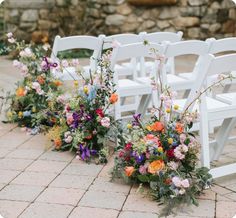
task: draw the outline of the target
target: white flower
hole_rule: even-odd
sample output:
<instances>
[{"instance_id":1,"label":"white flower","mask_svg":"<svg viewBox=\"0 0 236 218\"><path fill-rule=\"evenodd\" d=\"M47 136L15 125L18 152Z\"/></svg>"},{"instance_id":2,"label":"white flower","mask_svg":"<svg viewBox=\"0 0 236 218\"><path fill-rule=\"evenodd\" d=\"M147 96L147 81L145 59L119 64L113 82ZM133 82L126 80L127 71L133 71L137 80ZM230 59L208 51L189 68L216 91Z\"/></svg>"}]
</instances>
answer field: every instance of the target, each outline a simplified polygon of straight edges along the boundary
<instances>
[{"instance_id":1,"label":"white flower","mask_svg":"<svg viewBox=\"0 0 236 218\"><path fill-rule=\"evenodd\" d=\"M8 38L8 42L13 44L14 43L17 41L13 38Z\"/></svg>"},{"instance_id":2,"label":"white flower","mask_svg":"<svg viewBox=\"0 0 236 218\"><path fill-rule=\"evenodd\" d=\"M11 32L10 32L6 34L8 38L12 38L13 37L13 33Z\"/></svg>"},{"instance_id":3,"label":"white flower","mask_svg":"<svg viewBox=\"0 0 236 218\"><path fill-rule=\"evenodd\" d=\"M41 89L41 87L39 83L37 82L33 82L32 84L32 88L36 90L37 89Z\"/></svg>"},{"instance_id":4,"label":"white flower","mask_svg":"<svg viewBox=\"0 0 236 218\"><path fill-rule=\"evenodd\" d=\"M68 61L64 59L63 61L62 59L61 65L62 63L62 67L68 67L69 65Z\"/></svg>"},{"instance_id":5,"label":"white flower","mask_svg":"<svg viewBox=\"0 0 236 218\"><path fill-rule=\"evenodd\" d=\"M179 168L179 163L178 162L170 161L171 162L167 163L167 166L171 168L169 169L176 170L177 170L178 166Z\"/></svg>"},{"instance_id":6,"label":"white flower","mask_svg":"<svg viewBox=\"0 0 236 218\"><path fill-rule=\"evenodd\" d=\"M180 143L183 144L186 139L186 135L184 134L180 134Z\"/></svg>"},{"instance_id":7,"label":"white flower","mask_svg":"<svg viewBox=\"0 0 236 218\"><path fill-rule=\"evenodd\" d=\"M172 178L172 180L173 184L177 187L181 187L181 179L178 177L176 176Z\"/></svg>"},{"instance_id":8,"label":"white flower","mask_svg":"<svg viewBox=\"0 0 236 218\"><path fill-rule=\"evenodd\" d=\"M73 139L73 138L70 134L66 139L65 137L65 141L66 143L70 143Z\"/></svg>"},{"instance_id":9,"label":"white flower","mask_svg":"<svg viewBox=\"0 0 236 218\"><path fill-rule=\"evenodd\" d=\"M101 125L107 128L109 128L110 124L110 118L108 117L104 117L101 121Z\"/></svg>"},{"instance_id":10,"label":"white flower","mask_svg":"<svg viewBox=\"0 0 236 218\"><path fill-rule=\"evenodd\" d=\"M181 181L181 183L182 187L187 188L190 186L189 181L188 179L185 179Z\"/></svg>"},{"instance_id":11,"label":"white flower","mask_svg":"<svg viewBox=\"0 0 236 218\"><path fill-rule=\"evenodd\" d=\"M13 60L13 66L17 68L19 68L21 66L21 62L20 62L17 60Z\"/></svg>"},{"instance_id":12,"label":"white flower","mask_svg":"<svg viewBox=\"0 0 236 218\"><path fill-rule=\"evenodd\" d=\"M47 43L45 44L44 44L42 48L46 51L48 51L50 49L50 45Z\"/></svg>"},{"instance_id":13,"label":"white flower","mask_svg":"<svg viewBox=\"0 0 236 218\"><path fill-rule=\"evenodd\" d=\"M179 191L180 196L181 195L185 194L186 190L185 192L185 189L181 188Z\"/></svg>"}]
</instances>

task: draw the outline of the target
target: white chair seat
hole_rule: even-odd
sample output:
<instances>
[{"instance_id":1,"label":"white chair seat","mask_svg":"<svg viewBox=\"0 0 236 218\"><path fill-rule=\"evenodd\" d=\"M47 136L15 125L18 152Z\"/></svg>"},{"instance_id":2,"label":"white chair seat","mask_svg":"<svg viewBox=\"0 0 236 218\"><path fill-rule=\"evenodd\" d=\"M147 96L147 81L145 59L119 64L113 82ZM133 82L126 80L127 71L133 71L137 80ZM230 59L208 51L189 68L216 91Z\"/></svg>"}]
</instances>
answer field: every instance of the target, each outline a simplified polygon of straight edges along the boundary
<instances>
[{"instance_id":1,"label":"white chair seat","mask_svg":"<svg viewBox=\"0 0 236 218\"><path fill-rule=\"evenodd\" d=\"M114 68L114 69L118 74L120 76L131 76L133 73L133 68L132 70L131 65L124 66L117 64L116 64Z\"/></svg>"},{"instance_id":2,"label":"white chair seat","mask_svg":"<svg viewBox=\"0 0 236 218\"><path fill-rule=\"evenodd\" d=\"M236 93L234 92L230 93L225 93L216 95L216 99L217 99L224 102L228 104L233 104L233 103L235 104L236 97Z\"/></svg>"},{"instance_id":3,"label":"white chair seat","mask_svg":"<svg viewBox=\"0 0 236 218\"><path fill-rule=\"evenodd\" d=\"M206 97L207 108L208 114L209 118L208 116L209 121L212 120L220 120L224 118L231 117L232 117L232 114L235 114L236 117L236 105L230 105L226 103L210 97ZM180 114L183 110L184 106L186 102L186 99L178 99L174 101L174 105L175 104L179 106L179 111L178 111ZM195 104L193 110L194 111L199 111L199 105L197 104ZM228 110L228 113L224 113L224 107L227 112Z\"/></svg>"},{"instance_id":4,"label":"white chair seat","mask_svg":"<svg viewBox=\"0 0 236 218\"><path fill-rule=\"evenodd\" d=\"M145 64L144 68L145 68L146 73L148 73L152 71L154 64L154 62L148 61L147 61L143 64ZM123 66L128 68L132 68L132 64L130 63L122 63ZM136 69L137 71L141 71L141 64L139 63L136 64Z\"/></svg>"},{"instance_id":5,"label":"white chair seat","mask_svg":"<svg viewBox=\"0 0 236 218\"><path fill-rule=\"evenodd\" d=\"M185 79L180 77L173 74L167 74L167 83L171 88L173 90L184 90L192 87L191 86L191 85L188 80ZM152 81L150 77L140 77L135 80L140 83L152 85L151 84Z\"/></svg>"},{"instance_id":6,"label":"white chair seat","mask_svg":"<svg viewBox=\"0 0 236 218\"><path fill-rule=\"evenodd\" d=\"M127 79L122 79L118 81L118 85L119 93L120 97L125 97L135 95L140 95L151 94L152 90L152 87L149 85L143 84Z\"/></svg>"}]
</instances>

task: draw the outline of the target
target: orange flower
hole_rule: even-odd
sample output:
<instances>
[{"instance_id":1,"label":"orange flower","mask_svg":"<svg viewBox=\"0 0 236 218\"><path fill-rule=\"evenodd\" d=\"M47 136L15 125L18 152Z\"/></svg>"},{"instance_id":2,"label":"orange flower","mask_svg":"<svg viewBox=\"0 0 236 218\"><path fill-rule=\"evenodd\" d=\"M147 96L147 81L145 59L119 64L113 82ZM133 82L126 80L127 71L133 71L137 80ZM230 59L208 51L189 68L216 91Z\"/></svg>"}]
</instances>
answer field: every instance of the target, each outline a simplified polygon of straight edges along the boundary
<instances>
[{"instance_id":1,"label":"orange flower","mask_svg":"<svg viewBox=\"0 0 236 218\"><path fill-rule=\"evenodd\" d=\"M25 89L23 87L19 87L16 91L16 96L21 97L26 95Z\"/></svg>"},{"instance_id":2,"label":"orange flower","mask_svg":"<svg viewBox=\"0 0 236 218\"><path fill-rule=\"evenodd\" d=\"M135 170L133 166L128 166L130 167L125 167L125 173L127 177L130 177L133 173Z\"/></svg>"},{"instance_id":3,"label":"orange flower","mask_svg":"<svg viewBox=\"0 0 236 218\"><path fill-rule=\"evenodd\" d=\"M162 124L160 121L158 121L154 123L150 126L151 131L162 131L164 128L163 122Z\"/></svg>"},{"instance_id":4,"label":"orange flower","mask_svg":"<svg viewBox=\"0 0 236 218\"><path fill-rule=\"evenodd\" d=\"M155 174L164 169L165 165L163 160L157 160L155 161L154 161L151 163L150 164L148 167L148 172L152 174Z\"/></svg>"},{"instance_id":5,"label":"orange flower","mask_svg":"<svg viewBox=\"0 0 236 218\"><path fill-rule=\"evenodd\" d=\"M85 137L88 141L89 140L92 139L92 135L91 134Z\"/></svg>"},{"instance_id":6,"label":"orange flower","mask_svg":"<svg viewBox=\"0 0 236 218\"><path fill-rule=\"evenodd\" d=\"M62 143L61 139L55 139L54 142L56 149L59 149L61 147Z\"/></svg>"},{"instance_id":7,"label":"orange flower","mask_svg":"<svg viewBox=\"0 0 236 218\"><path fill-rule=\"evenodd\" d=\"M183 124L180 123L176 123L176 125L175 129L178 134L184 133L183 132L184 128Z\"/></svg>"},{"instance_id":8,"label":"orange flower","mask_svg":"<svg viewBox=\"0 0 236 218\"><path fill-rule=\"evenodd\" d=\"M62 85L63 83L59 80L55 80L54 83L57 87Z\"/></svg>"},{"instance_id":9,"label":"orange flower","mask_svg":"<svg viewBox=\"0 0 236 218\"><path fill-rule=\"evenodd\" d=\"M118 95L115 93L114 93L110 96L110 100L109 98L111 104L113 104L117 102L118 100Z\"/></svg>"},{"instance_id":10,"label":"orange flower","mask_svg":"<svg viewBox=\"0 0 236 218\"><path fill-rule=\"evenodd\" d=\"M41 76L39 76L38 75L37 80L39 83L41 85L45 83L45 79Z\"/></svg>"}]
</instances>

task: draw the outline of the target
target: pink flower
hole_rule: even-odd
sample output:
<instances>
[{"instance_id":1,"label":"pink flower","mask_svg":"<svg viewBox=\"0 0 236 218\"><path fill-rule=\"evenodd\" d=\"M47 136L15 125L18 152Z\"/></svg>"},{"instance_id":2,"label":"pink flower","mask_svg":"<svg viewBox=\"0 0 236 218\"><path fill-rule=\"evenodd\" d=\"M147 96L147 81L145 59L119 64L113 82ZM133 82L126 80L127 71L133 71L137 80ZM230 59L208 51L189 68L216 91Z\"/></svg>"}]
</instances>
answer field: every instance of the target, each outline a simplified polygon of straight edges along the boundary
<instances>
[{"instance_id":1,"label":"pink flower","mask_svg":"<svg viewBox=\"0 0 236 218\"><path fill-rule=\"evenodd\" d=\"M25 65L21 65L20 72L21 70L21 75L25 77L26 77L29 71L28 67Z\"/></svg>"},{"instance_id":2,"label":"pink flower","mask_svg":"<svg viewBox=\"0 0 236 218\"><path fill-rule=\"evenodd\" d=\"M102 117L101 124L102 126L108 128L110 127L110 118L108 117L104 117L103 119Z\"/></svg>"},{"instance_id":3,"label":"pink flower","mask_svg":"<svg viewBox=\"0 0 236 218\"><path fill-rule=\"evenodd\" d=\"M73 138L70 134L65 140L66 143L72 143L70 142L74 139Z\"/></svg>"},{"instance_id":4,"label":"pink flower","mask_svg":"<svg viewBox=\"0 0 236 218\"><path fill-rule=\"evenodd\" d=\"M13 37L13 33L11 32L10 32L6 34L8 38L12 38Z\"/></svg>"},{"instance_id":5,"label":"pink flower","mask_svg":"<svg viewBox=\"0 0 236 218\"><path fill-rule=\"evenodd\" d=\"M77 67L75 66L79 66L79 64L80 64L78 59L72 59L72 66Z\"/></svg>"},{"instance_id":6,"label":"pink flower","mask_svg":"<svg viewBox=\"0 0 236 218\"><path fill-rule=\"evenodd\" d=\"M72 113L68 113L66 114L67 124L70 125L71 125L74 120L73 118L73 114Z\"/></svg>"},{"instance_id":7,"label":"pink flower","mask_svg":"<svg viewBox=\"0 0 236 218\"><path fill-rule=\"evenodd\" d=\"M179 146L174 149L174 154L177 159L181 160L185 158L185 154L188 150L188 147L186 145L182 144L179 145Z\"/></svg>"},{"instance_id":8,"label":"pink flower","mask_svg":"<svg viewBox=\"0 0 236 218\"><path fill-rule=\"evenodd\" d=\"M16 42L17 41L13 38L8 38L8 42L12 44Z\"/></svg>"},{"instance_id":9,"label":"pink flower","mask_svg":"<svg viewBox=\"0 0 236 218\"><path fill-rule=\"evenodd\" d=\"M172 180L173 184L177 187L181 187L181 179L178 177L176 176L172 178Z\"/></svg>"},{"instance_id":10,"label":"pink flower","mask_svg":"<svg viewBox=\"0 0 236 218\"><path fill-rule=\"evenodd\" d=\"M69 65L68 61L64 59L63 61L62 59L61 65L62 63L62 67L66 68L66 67L70 66Z\"/></svg>"},{"instance_id":11,"label":"pink flower","mask_svg":"<svg viewBox=\"0 0 236 218\"><path fill-rule=\"evenodd\" d=\"M143 165L142 164L139 168L139 170L140 174L145 175L147 172L147 168Z\"/></svg>"},{"instance_id":12,"label":"pink flower","mask_svg":"<svg viewBox=\"0 0 236 218\"><path fill-rule=\"evenodd\" d=\"M17 60L13 60L13 66L17 68L20 68L21 64L22 63Z\"/></svg>"},{"instance_id":13,"label":"pink flower","mask_svg":"<svg viewBox=\"0 0 236 218\"><path fill-rule=\"evenodd\" d=\"M189 188L190 184L189 185L189 180L187 179L185 179L181 181L181 183L182 187L187 188Z\"/></svg>"},{"instance_id":14,"label":"pink flower","mask_svg":"<svg viewBox=\"0 0 236 218\"><path fill-rule=\"evenodd\" d=\"M57 97L57 102L64 104L65 104L66 100L67 99L65 95L61 95Z\"/></svg>"},{"instance_id":15,"label":"pink flower","mask_svg":"<svg viewBox=\"0 0 236 218\"><path fill-rule=\"evenodd\" d=\"M184 134L180 134L180 143L183 144L184 144L184 142L186 139L186 135Z\"/></svg>"},{"instance_id":16,"label":"pink flower","mask_svg":"<svg viewBox=\"0 0 236 218\"><path fill-rule=\"evenodd\" d=\"M34 90L38 89L41 89L41 87L39 83L37 82L33 82L32 85L32 89L36 89Z\"/></svg>"}]
</instances>

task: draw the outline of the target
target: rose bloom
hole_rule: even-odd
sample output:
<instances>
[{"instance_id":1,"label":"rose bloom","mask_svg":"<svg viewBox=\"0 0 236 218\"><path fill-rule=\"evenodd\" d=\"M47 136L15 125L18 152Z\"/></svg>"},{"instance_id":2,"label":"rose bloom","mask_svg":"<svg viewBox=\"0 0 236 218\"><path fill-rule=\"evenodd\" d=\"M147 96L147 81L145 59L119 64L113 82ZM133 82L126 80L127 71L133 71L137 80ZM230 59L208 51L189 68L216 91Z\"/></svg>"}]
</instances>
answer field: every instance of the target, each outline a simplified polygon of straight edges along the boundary
<instances>
[{"instance_id":1,"label":"rose bloom","mask_svg":"<svg viewBox=\"0 0 236 218\"><path fill-rule=\"evenodd\" d=\"M113 104L117 102L118 100L118 95L115 93L114 93L110 96L109 100L111 104Z\"/></svg>"},{"instance_id":2,"label":"rose bloom","mask_svg":"<svg viewBox=\"0 0 236 218\"><path fill-rule=\"evenodd\" d=\"M103 117L104 117L104 115L103 110L99 108L100 109L96 109L96 111L95 111L98 116Z\"/></svg>"},{"instance_id":3,"label":"rose bloom","mask_svg":"<svg viewBox=\"0 0 236 218\"><path fill-rule=\"evenodd\" d=\"M16 96L21 97L26 95L26 91L23 87L19 87L16 91Z\"/></svg>"},{"instance_id":4,"label":"rose bloom","mask_svg":"<svg viewBox=\"0 0 236 218\"><path fill-rule=\"evenodd\" d=\"M41 88L40 84L37 82L33 82L32 85L32 89L36 89L36 90Z\"/></svg>"},{"instance_id":5,"label":"rose bloom","mask_svg":"<svg viewBox=\"0 0 236 218\"><path fill-rule=\"evenodd\" d=\"M158 160L151 162L149 166L148 167L148 171L149 173L154 174L158 173L162 170L164 169L165 165L163 160Z\"/></svg>"},{"instance_id":6,"label":"rose bloom","mask_svg":"<svg viewBox=\"0 0 236 218\"><path fill-rule=\"evenodd\" d=\"M108 128L110 125L110 118L108 117L104 117L101 121L101 125L104 127Z\"/></svg>"},{"instance_id":7,"label":"rose bloom","mask_svg":"<svg viewBox=\"0 0 236 218\"><path fill-rule=\"evenodd\" d=\"M189 188L190 184L189 185L189 180L187 179L185 179L181 181L181 183L182 187L187 188Z\"/></svg>"},{"instance_id":8,"label":"rose bloom","mask_svg":"<svg viewBox=\"0 0 236 218\"><path fill-rule=\"evenodd\" d=\"M135 170L133 166L128 166L130 167L125 167L125 173L127 177L130 177L133 173Z\"/></svg>"},{"instance_id":9,"label":"rose bloom","mask_svg":"<svg viewBox=\"0 0 236 218\"><path fill-rule=\"evenodd\" d=\"M162 123L158 121L154 123L150 126L151 131L161 131L165 128L164 127L163 123Z\"/></svg>"},{"instance_id":10,"label":"rose bloom","mask_svg":"<svg viewBox=\"0 0 236 218\"><path fill-rule=\"evenodd\" d=\"M176 125L175 129L178 134L179 134L183 133L184 127L183 128L183 124L179 123L176 123Z\"/></svg>"}]
</instances>

